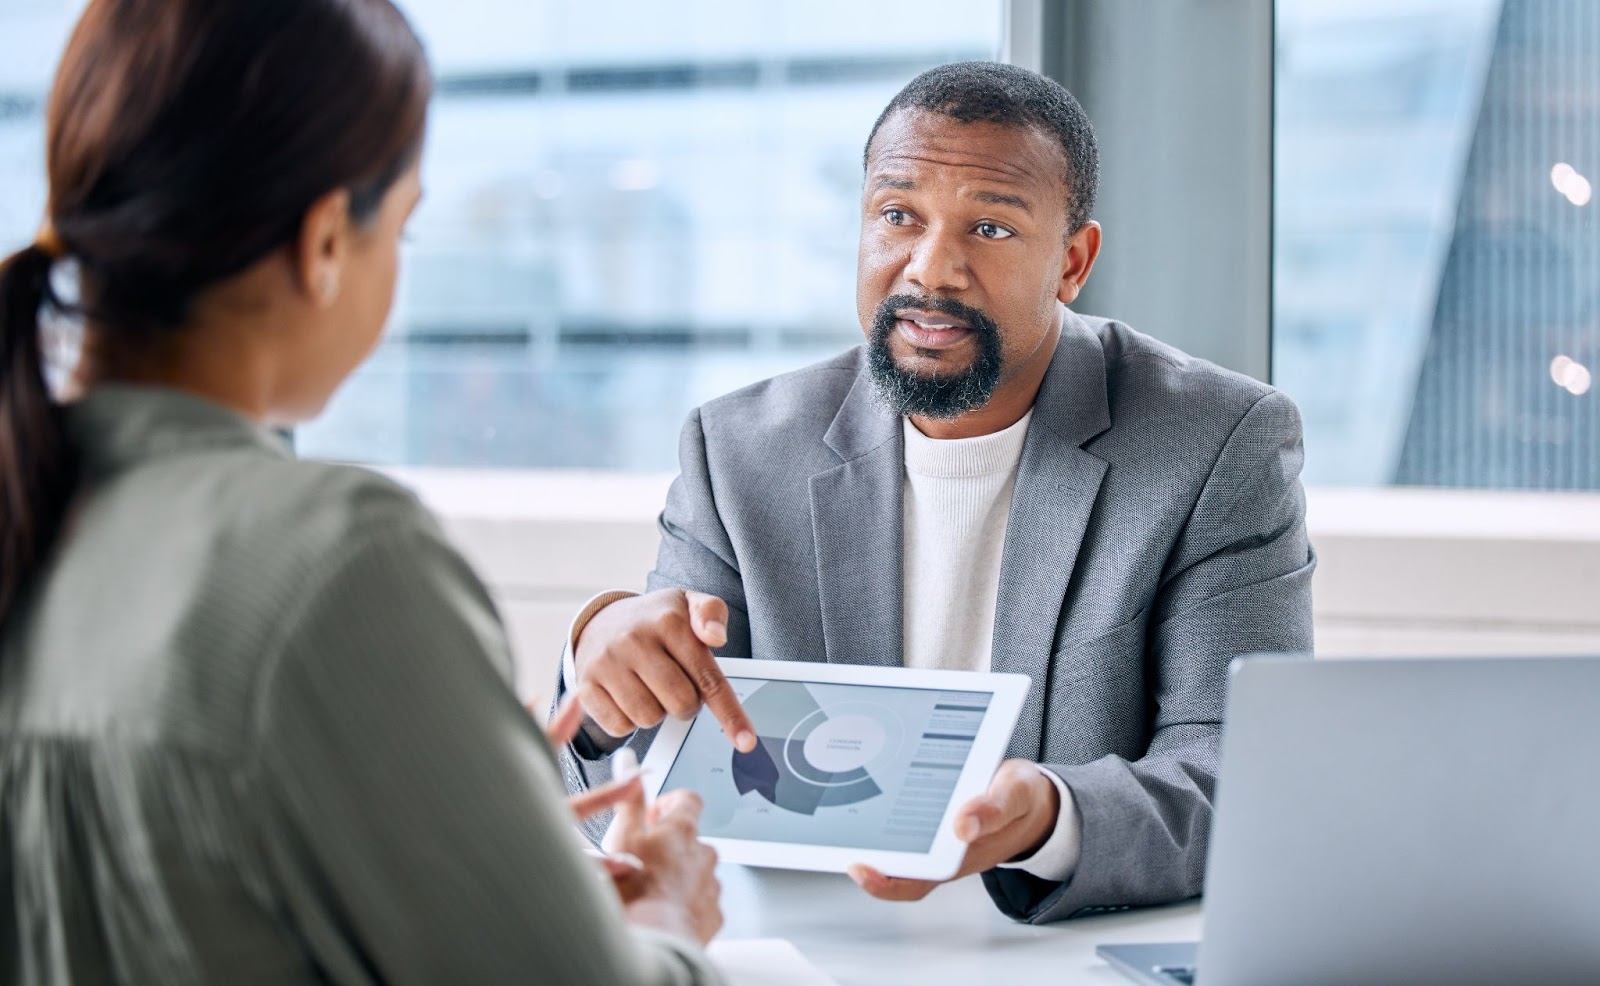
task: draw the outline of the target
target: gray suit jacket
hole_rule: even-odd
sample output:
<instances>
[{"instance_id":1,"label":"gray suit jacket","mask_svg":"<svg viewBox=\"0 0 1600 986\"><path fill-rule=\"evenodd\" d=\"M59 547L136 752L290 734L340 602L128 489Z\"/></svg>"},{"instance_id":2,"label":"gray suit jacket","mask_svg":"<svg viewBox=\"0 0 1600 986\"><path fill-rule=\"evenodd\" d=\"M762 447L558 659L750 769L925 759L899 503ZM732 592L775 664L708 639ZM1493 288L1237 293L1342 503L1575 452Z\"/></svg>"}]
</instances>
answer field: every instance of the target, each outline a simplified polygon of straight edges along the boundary
<instances>
[{"instance_id":1,"label":"gray suit jacket","mask_svg":"<svg viewBox=\"0 0 1600 986\"><path fill-rule=\"evenodd\" d=\"M1117 322L1068 314L1025 441L1004 543L992 659L993 670L1026 673L1034 681L1008 752L1055 770L1072 790L1082 821L1082 855L1074 877L1058 884L1015 870L993 870L983 880L1000 909L1036 923L1102 910L1181 899L1201 893L1229 661L1254 651L1310 651L1312 644L1310 587L1314 560L1305 532L1300 421L1291 400L1263 384L1185 355ZM732 612L725 655L886 665L902 662L902 552L903 436L900 418L876 402L862 348L711 401L689 416L680 444L681 469L660 519L661 545L649 588L687 587L725 598ZM569 784L594 783L600 762L566 752Z\"/></svg>"}]
</instances>

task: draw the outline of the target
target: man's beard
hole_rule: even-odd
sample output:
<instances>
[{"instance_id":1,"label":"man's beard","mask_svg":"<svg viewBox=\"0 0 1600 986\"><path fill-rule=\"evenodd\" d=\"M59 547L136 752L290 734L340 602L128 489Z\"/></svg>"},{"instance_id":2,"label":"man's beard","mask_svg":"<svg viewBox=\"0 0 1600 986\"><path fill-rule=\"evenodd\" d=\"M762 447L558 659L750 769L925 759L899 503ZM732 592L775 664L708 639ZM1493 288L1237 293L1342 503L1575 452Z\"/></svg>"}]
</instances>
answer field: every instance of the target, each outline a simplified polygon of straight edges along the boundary
<instances>
[{"instance_id":1,"label":"man's beard","mask_svg":"<svg viewBox=\"0 0 1600 986\"><path fill-rule=\"evenodd\" d=\"M949 299L894 294L883 301L875 312L869 346L869 365L880 400L899 415L945 419L954 418L987 405L999 380L1002 368L1000 333L997 325L985 312ZM889 347L890 335L896 331L896 311L913 308L942 312L964 320L970 327L978 350L969 367L949 374L921 374L899 367Z\"/></svg>"}]
</instances>

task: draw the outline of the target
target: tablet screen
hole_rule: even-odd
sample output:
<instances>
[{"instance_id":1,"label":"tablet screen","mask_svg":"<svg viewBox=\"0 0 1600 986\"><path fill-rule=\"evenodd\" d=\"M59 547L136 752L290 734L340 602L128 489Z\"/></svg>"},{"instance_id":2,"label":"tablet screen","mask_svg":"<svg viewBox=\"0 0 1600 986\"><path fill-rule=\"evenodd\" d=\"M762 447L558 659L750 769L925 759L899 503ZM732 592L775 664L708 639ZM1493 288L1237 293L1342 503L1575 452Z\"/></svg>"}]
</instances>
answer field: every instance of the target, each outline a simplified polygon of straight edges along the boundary
<instances>
[{"instance_id":1,"label":"tablet screen","mask_svg":"<svg viewBox=\"0 0 1600 986\"><path fill-rule=\"evenodd\" d=\"M929 851L991 700L987 692L736 678L728 677L761 738L752 754L737 753L709 711L703 709L691 726L660 790L687 788L700 793L705 804L700 827L702 836L906 852Z\"/></svg>"}]
</instances>

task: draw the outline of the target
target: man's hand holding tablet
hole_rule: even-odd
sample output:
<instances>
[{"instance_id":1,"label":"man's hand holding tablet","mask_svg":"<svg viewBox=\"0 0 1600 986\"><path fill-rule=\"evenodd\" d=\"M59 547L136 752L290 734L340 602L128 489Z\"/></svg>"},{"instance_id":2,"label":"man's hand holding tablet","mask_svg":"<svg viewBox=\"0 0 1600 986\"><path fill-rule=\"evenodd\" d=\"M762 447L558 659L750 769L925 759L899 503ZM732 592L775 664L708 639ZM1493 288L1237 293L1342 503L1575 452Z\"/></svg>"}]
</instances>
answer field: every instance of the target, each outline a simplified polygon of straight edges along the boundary
<instances>
[{"instance_id":1,"label":"man's hand holding tablet","mask_svg":"<svg viewBox=\"0 0 1600 986\"><path fill-rule=\"evenodd\" d=\"M1054 831L1061 806L1060 792L1033 763L1020 759L1003 762L985 793L962 806L955 815L954 832L967 846L965 857L953 880L986 871L1000 864L1034 854ZM865 864L855 864L847 871L853 880L872 896L887 900L911 901L922 899L943 881L890 877Z\"/></svg>"}]
</instances>

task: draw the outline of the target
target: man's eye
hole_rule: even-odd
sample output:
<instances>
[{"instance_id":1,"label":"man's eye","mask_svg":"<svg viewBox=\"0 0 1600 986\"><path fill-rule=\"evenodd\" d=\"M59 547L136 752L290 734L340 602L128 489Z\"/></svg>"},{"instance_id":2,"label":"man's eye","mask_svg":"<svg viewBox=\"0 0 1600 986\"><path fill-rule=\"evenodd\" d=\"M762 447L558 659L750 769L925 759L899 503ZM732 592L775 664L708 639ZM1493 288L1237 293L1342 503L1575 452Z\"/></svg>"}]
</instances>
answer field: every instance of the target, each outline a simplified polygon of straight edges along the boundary
<instances>
[{"instance_id":1,"label":"man's eye","mask_svg":"<svg viewBox=\"0 0 1600 986\"><path fill-rule=\"evenodd\" d=\"M984 238L993 239L1003 239L1008 238L1014 235L1011 231L993 223L980 223L976 228L977 234Z\"/></svg>"},{"instance_id":2,"label":"man's eye","mask_svg":"<svg viewBox=\"0 0 1600 986\"><path fill-rule=\"evenodd\" d=\"M902 210L896 209L887 209L883 214L885 221L891 225L900 226L908 224L910 220L909 214Z\"/></svg>"}]
</instances>

